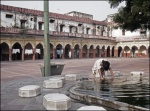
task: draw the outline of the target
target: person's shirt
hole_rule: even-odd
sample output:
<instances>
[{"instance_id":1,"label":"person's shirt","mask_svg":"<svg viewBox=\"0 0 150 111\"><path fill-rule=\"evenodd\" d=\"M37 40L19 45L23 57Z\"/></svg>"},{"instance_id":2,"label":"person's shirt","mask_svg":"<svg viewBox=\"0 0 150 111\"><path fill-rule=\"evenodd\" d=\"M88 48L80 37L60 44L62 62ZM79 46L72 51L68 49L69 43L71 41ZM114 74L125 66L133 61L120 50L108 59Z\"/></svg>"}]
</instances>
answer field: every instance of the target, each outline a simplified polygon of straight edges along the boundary
<instances>
[{"instance_id":1,"label":"person's shirt","mask_svg":"<svg viewBox=\"0 0 150 111\"><path fill-rule=\"evenodd\" d=\"M106 61L108 60L106 59L99 59L97 60L96 60L92 68L92 70L97 70L101 68L101 65L99 64L101 64L103 60Z\"/></svg>"}]
</instances>

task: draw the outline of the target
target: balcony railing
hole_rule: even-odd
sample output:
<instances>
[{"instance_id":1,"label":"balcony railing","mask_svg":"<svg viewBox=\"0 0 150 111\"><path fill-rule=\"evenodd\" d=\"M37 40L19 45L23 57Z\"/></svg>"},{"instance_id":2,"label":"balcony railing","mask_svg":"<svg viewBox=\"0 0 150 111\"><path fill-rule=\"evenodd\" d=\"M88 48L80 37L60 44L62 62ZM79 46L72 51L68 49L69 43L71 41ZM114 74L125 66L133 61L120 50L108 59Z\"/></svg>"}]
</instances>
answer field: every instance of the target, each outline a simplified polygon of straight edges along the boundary
<instances>
[{"instance_id":1,"label":"balcony railing","mask_svg":"<svg viewBox=\"0 0 150 111\"><path fill-rule=\"evenodd\" d=\"M85 34L75 33L61 32L54 31L50 31L49 33L50 35L56 37L54 36L63 37L70 37L85 38L95 38L99 39L112 40L116 40L116 38L114 37L110 37L97 35ZM1 34L24 34L22 33L27 34L40 35L44 35L44 31L42 30L40 30L26 29L12 28L8 28L0 27L0 30Z\"/></svg>"}]
</instances>

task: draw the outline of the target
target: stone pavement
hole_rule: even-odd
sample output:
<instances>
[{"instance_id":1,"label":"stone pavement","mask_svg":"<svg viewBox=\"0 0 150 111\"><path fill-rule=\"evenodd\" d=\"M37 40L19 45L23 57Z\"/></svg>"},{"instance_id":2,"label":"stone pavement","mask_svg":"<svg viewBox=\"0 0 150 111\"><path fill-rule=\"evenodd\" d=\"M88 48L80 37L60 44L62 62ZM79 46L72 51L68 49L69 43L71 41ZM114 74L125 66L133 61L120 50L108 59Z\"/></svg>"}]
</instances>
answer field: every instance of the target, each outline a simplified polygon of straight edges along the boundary
<instances>
[{"instance_id":1,"label":"stone pavement","mask_svg":"<svg viewBox=\"0 0 150 111\"><path fill-rule=\"evenodd\" d=\"M43 105L43 96L50 93L60 93L65 94L69 96L69 90L72 86L76 84L76 82L74 82L66 81L66 82L62 88L56 89L47 89L43 88L43 81L48 79L51 77L41 77L41 73L39 65L39 63L43 62L42 60L39 60L35 61L28 61L20 62L22 61L12 62L1 62L1 110L46 110ZM114 70L118 70L125 75L129 75L131 71L144 71L144 75L149 77L149 58L108 58L109 62L110 61L111 65ZM78 74L78 79L82 78L83 77L87 77L90 73L91 75L91 68L95 62L96 58L92 59L83 59L55 60L51 60L51 62L55 62L60 63L58 62L64 63L66 64L63 71L61 76L63 76L66 74ZM18 89L23 86L25 86L26 85L37 85L41 86L41 95L35 97L29 98L22 98L18 96ZM78 101L72 99L72 106L70 110L76 110L82 106L88 105L85 103L81 103Z\"/></svg>"}]
</instances>

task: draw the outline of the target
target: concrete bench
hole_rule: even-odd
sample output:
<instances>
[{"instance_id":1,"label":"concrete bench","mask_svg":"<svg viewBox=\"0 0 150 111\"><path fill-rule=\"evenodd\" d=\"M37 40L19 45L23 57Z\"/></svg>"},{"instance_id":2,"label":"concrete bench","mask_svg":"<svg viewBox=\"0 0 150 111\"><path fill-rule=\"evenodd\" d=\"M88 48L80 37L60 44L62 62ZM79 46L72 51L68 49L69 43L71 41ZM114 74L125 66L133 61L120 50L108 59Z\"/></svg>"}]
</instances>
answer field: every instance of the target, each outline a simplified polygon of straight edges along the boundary
<instances>
[{"instance_id":1,"label":"concrete bench","mask_svg":"<svg viewBox=\"0 0 150 111\"><path fill-rule=\"evenodd\" d=\"M75 74L68 74L66 75L65 76L65 80L76 81L77 77L77 75Z\"/></svg>"},{"instance_id":2,"label":"concrete bench","mask_svg":"<svg viewBox=\"0 0 150 111\"><path fill-rule=\"evenodd\" d=\"M43 87L48 88L61 88L63 84L62 81L63 80L57 79L52 79L48 80L45 80L43 83Z\"/></svg>"},{"instance_id":3,"label":"concrete bench","mask_svg":"<svg viewBox=\"0 0 150 111\"><path fill-rule=\"evenodd\" d=\"M57 79L62 80L63 85L65 82L65 77L52 77L50 78L49 79L49 80L53 80Z\"/></svg>"},{"instance_id":4,"label":"concrete bench","mask_svg":"<svg viewBox=\"0 0 150 111\"><path fill-rule=\"evenodd\" d=\"M71 99L67 96L63 94L55 93L51 93L53 94L48 94L43 97L43 103L44 107L48 110L69 110L67 109L71 108Z\"/></svg>"},{"instance_id":5,"label":"concrete bench","mask_svg":"<svg viewBox=\"0 0 150 111\"><path fill-rule=\"evenodd\" d=\"M19 89L19 96L22 97L33 97L39 95L41 93L41 89L40 86L34 85L27 85L29 86L24 86L20 88Z\"/></svg>"},{"instance_id":6,"label":"concrete bench","mask_svg":"<svg viewBox=\"0 0 150 111\"><path fill-rule=\"evenodd\" d=\"M50 63L51 72L51 76L56 75L61 75L62 72L65 65L66 64L56 63ZM44 64L39 64L41 69L42 75L42 76L46 76L44 70ZM50 76L50 74L47 75Z\"/></svg>"}]
</instances>

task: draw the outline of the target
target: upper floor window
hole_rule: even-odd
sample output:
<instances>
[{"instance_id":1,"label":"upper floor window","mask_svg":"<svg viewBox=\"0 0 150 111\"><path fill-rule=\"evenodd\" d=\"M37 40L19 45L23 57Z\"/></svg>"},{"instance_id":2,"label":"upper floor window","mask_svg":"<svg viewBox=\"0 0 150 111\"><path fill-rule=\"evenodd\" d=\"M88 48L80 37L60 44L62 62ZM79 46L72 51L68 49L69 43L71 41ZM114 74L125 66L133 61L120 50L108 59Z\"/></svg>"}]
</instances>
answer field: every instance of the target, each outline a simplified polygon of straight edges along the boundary
<instances>
[{"instance_id":1,"label":"upper floor window","mask_svg":"<svg viewBox=\"0 0 150 111\"><path fill-rule=\"evenodd\" d=\"M56 21L52 19L49 20L50 23L54 23Z\"/></svg>"},{"instance_id":2,"label":"upper floor window","mask_svg":"<svg viewBox=\"0 0 150 111\"><path fill-rule=\"evenodd\" d=\"M123 28L122 33L122 35L125 35L125 30Z\"/></svg>"},{"instance_id":3,"label":"upper floor window","mask_svg":"<svg viewBox=\"0 0 150 111\"><path fill-rule=\"evenodd\" d=\"M90 27L86 28L86 34L90 34L89 33L90 28L88 28Z\"/></svg>"},{"instance_id":4,"label":"upper floor window","mask_svg":"<svg viewBox=\"0 0 150 111\"><path fill-rule=\"evenodd\" d=\"M42 30L43 22L38 22L38 27L39 25L38 29L41 30Z\"/></svg>"},{"instance_id":5,"label":"upper floor window","mask_svg":"<svg viewBox=\"0 0 150 111\"><path fill-rule=\"evenodd\" d=\"M13 15L11 14L6 14L6 16L4 17L9 18L13 18Z\"/></svg>"},{"instance_id":6,"label":"upper floor window","mask_svg":"<svg viewBox=\"0 0 150 111\"><path fill-rule=\"evenodd\" d=\"M25 26L26 20L20 20L21 24L21 28L25 28Z\"/></svg>"}]
</instances>

